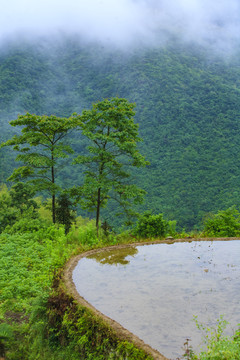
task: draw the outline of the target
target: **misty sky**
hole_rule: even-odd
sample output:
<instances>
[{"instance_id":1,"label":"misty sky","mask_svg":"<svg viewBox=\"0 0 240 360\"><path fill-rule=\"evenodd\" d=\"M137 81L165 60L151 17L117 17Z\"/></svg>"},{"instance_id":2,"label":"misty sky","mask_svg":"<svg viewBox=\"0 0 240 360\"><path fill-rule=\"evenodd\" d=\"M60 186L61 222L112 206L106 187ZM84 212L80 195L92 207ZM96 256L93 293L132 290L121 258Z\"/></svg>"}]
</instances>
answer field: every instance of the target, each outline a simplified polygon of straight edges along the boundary
<instances>
[{"instance_id":1,"label":"misty sky","mask_svg":"<svg viewBox=\"0 0 240 360\"><path fill-rule=\"evenodd\" d=\"M150 43L161 42L166 33L176 33L186 40L194 40L200 42L210 41L219 46L227 46L238 40L240 36L240 0L234 0L2 0L0 16L0 39L22 33L28 36L37 35L51 36L56 33L70 33L78 34L87 39L101 41L105 43L115 43L121 46L131 46L135 43L141 42Z\"/></svg>"}]
</instances>

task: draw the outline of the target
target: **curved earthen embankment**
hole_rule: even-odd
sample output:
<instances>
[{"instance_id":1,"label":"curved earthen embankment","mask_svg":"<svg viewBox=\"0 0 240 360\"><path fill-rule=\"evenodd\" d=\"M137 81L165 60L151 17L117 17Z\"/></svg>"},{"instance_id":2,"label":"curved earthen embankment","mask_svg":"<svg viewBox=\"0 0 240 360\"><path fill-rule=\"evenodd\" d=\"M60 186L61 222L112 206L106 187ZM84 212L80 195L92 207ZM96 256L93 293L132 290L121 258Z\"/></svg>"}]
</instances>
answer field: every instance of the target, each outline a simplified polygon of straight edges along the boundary
<instances>
[{"instance_id":1,"label":"curved earthen embankment","mask_svg":"<svg viewBox=\"0 0 240 360\"><path fill-rule=\"evenodd\" d=\"M190 238L184 239L172 239L160 240L145 242L134 243L130 244L116 245L103 248L99 249L91 250L80 254L70 259L66 265L64 269L63 278L65 284L68 291L79 303L81 305L91 310L94 314L98 316L108 324L116 333L119 339L133 343L136 347L143 350L147 354L153 357L153 359L160 360L168 360L166 357L145 343L139 338L119 324L119 323L112 319L108 317L99 311L89 303L77 292L75 285L72 278L72 273L81 258L91 255L95 254L102 251L106 252L106 251L118 248L134 247L139 246L161 243L166 243L170 244L176 242L208 241L223 241L236 240L240 238L202 238L196 239Z\"/></svg>"}]
</instances>

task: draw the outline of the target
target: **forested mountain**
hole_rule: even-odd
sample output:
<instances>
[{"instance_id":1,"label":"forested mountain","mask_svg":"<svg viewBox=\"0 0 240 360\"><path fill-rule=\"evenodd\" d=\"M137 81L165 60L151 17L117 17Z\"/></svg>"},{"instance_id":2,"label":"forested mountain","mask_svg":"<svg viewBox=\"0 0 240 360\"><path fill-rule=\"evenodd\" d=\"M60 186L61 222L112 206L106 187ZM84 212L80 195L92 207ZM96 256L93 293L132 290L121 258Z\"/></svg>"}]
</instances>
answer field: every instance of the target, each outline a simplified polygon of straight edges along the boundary
<instances>
[{"instance_id":1,"label":"forested mountain","mask_svg":"<svg viewBox=\"0 0 240 360\"><path fill-rule=\"evenodd\" d=\"M179 225L191 230L201 223L203 216L209 212L227 208L233 205L240 206L240 170L239 166L240 122L240 62L238 52L228 57L223 55L210 54L207 49L188 44L188 45L173 40L163 47L153 47L136 49L129 52L106 48L97 44L87 44L73 38L68 38L60 41L40 42L38 46L27 43L11 43L1 47L0 62L0 107L1 141L8 139L17 130L10 127L8 121L16 118L18 113L55 114L59 116L69 116L74 112L80 113L84 109L90 108L92 103L102 99L118 96L136 103L136 113L135 120L139 125L140 135L143 139L140 150L150 162L149 166L133 175L137 184L144 188L147 192L145 204L141 207L141 211L152 209L155 213L163 213L168 220L176 220ZM15 155L11 149L1 149L0 156L1 165L0 182L4 182L16 165L14 161ZM68 187L81 181L81 167L75 167L66 169L61 181ZM73 136L73 141L80 152L81 138ZM106 212L106 216L111 223L111 217Z\"/></svg>"}]
</instances>

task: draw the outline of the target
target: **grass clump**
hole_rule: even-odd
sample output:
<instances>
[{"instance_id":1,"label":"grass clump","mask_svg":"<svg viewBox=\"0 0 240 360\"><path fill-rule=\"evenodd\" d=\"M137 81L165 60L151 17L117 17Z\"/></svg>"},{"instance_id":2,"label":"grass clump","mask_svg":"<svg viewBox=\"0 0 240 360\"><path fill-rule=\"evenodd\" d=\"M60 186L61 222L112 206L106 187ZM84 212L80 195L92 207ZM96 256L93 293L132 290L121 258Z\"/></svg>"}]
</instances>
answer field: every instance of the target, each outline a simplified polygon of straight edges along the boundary
<instances>
[{"instance_id":1,"label":"grass clump","mask_svg":"<svg viewBox=\"0 0 240 360\"><path fill-rule=\"evenodd\" d=\"M235 332L234 336L228 336L224 335L224 331L228 323L227 321L223 319L222 315L217 321L216 327L207 327L199 323L196 316L195 320L197 328L203 332L203 337L204 349L198 354L195 353L187 341L185 344L186 349L183 358L190 360L240 360L240 328Z\"/></svg>"}]
</instances>

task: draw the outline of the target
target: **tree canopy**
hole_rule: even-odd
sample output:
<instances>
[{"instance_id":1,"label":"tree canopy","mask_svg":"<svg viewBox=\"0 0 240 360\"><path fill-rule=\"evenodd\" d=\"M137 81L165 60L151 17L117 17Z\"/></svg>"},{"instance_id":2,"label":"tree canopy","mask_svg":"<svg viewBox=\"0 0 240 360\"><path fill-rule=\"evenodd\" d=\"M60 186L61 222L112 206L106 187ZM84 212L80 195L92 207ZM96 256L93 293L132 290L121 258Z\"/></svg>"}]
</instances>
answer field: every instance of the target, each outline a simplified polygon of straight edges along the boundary
<instances>
[{"instance_id":1,"label":"tree canopy","mask_svg":"<svg viewBox=\"0 0 240 360\"><path fill-rule=\"evenodd\" d=\"M24 115L20 115L16 120L10 121L10 125L22 127L20 135L15 135L9 140L1 144L1 147L8 146L12 146L18 153L16 160L23 164L14 170L8 180L16 182L26 179L34 186L35 191L44 190L49 192L52 197L52 216L54 224L56 222L55 209L56 193L61 189L56 183L56 169L60 159L66 158L68 155L73 153L73 148L66 142L66 137L71 130L77 127L77 121L75 117L64 118L55 116L38 115L27 113Z\"/></svg>"},{"instance_id":2,"label":"tree canopy","mask_svg":"<svg viewBox=\"0 0 240 360\"><path fill-rule=\"evenodd\" d=\"M142 201L145 191L132 183L130 169L143 167L149 164L140 153L137 146L141 139L138 134L138 125L134 123L134 110L135 105L122 98L114 98L101 101L94 104L91 110L85 110L79 118L81 122L82 134L88 138L90 142L87 155L79 155L74 162L85 166L85 175L84 184L78 188L80 196L80 202L83 208L96 212L96 225L98 230L100 215L100 209L105 207L110 198L116 200L121 207L130 215L131 209L131 201L138 203Z\"/></svg>"}]
</instances>

